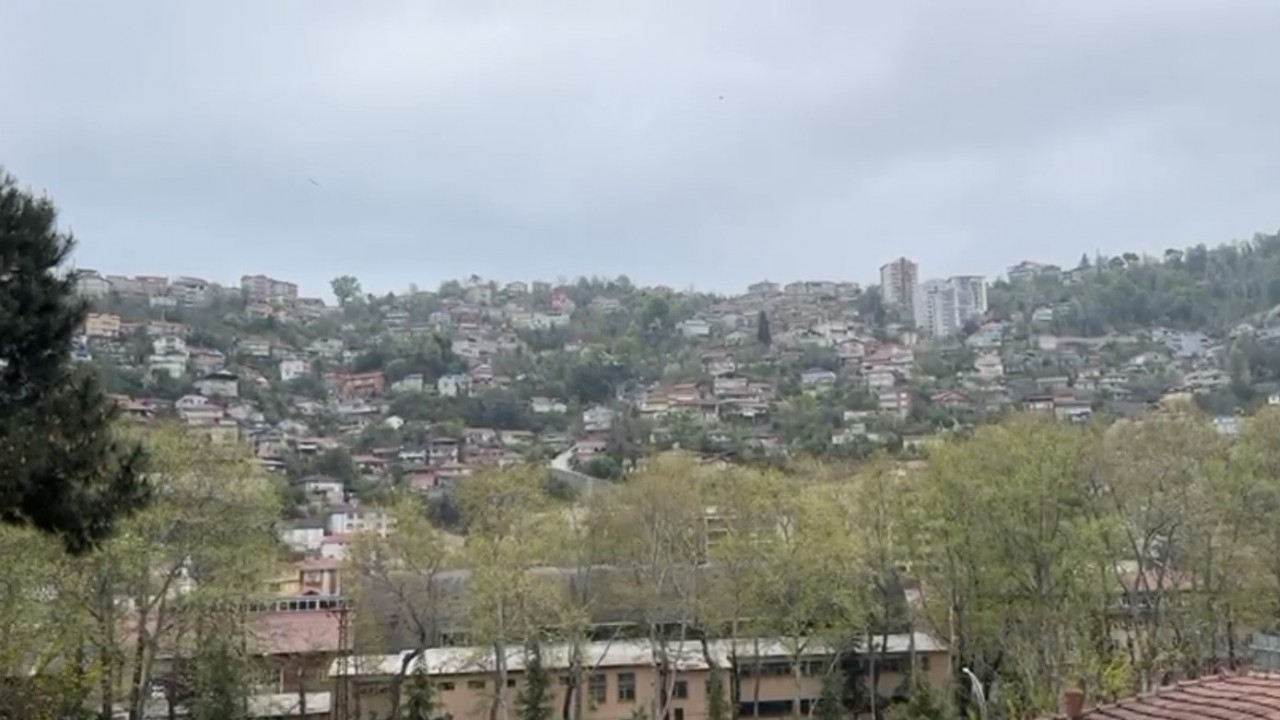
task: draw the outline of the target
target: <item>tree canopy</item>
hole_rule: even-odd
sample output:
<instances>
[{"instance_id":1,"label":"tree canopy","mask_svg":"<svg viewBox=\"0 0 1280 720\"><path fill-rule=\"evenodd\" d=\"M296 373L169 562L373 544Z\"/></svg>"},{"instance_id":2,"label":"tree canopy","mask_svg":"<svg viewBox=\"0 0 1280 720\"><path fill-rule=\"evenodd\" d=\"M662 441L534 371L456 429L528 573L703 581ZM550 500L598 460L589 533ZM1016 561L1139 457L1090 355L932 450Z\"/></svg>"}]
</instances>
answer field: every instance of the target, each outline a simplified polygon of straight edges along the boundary
<instances>
[{"instance_id":1,"label":"tree canopy","mask_svg":"<svg viewBox=\"0 0 1280 720\"><path fill-rule=\"evenodd\" d=\"M136 446L123 442L112 427L118 413L93 372L75 366L72 359L74 337L85 320L88 306L75 295L75 275L65 267L75 243L70 235L57 231L54 203L19 188L13 178L0 173L0 468L0 521L13 525L28 525L60 537L69 551L82 552L110 535L118 519L145 505L148 493L141 475L142 454Z\"/></svg>"}]
</instances>

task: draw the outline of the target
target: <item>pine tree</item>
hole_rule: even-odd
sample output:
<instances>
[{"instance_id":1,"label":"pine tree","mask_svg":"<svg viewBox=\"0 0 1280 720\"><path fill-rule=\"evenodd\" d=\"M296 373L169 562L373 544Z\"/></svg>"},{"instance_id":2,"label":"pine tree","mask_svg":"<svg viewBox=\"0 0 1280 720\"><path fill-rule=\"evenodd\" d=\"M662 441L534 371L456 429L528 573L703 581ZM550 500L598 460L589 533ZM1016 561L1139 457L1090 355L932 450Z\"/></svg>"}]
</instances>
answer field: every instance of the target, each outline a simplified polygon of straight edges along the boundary
<instances>
[{"instance_id":1,"label":"pine tree","mask_svg":"<svg viewBox=\"0 0 1280 720\"><path fill-rule=\"evenodd\" d=\"M765 312L761 310L758 315L757 322L757 337L758 341L762 346L769 347L772 341L771 330L768 318Z\"/></svg>"},{"instance_id":2,"label":"pine tree","mask_svg":"<svg viewBox=\"0 0 1280 720\"><path fill-rule=\"evenodd\" d=\"M401 715L406 720L436 720L434 715L436 703L432 684L423 663L419 662L410 676L406 687L407 696Z\"/></svg>"},{"instance_id":3,"label":"pine tree","mask_svg":"<svg viewBox=\"0 0 1280 720\"><path fill-rule=\"evenodd\" d=\"M116 519L141 507L147 500L146 484L141 480L141 450L123 443L112 429L118 412L91 371L76 367L71 359L74 337L84 322L89 307L76 293L76 277L62 269L75 245L71 237L56 230L56 209L48 199L37 199L18 188L12 178L0 172L0 469L0 523L31 526L60 537L70 552L84 552L112 533Z\"/></svg>"},{"instance_id":4,"label":"pine tree","mask_svg":"<svg viewBox=\"0 0 1280 720\"><path fill-rule=\"evenodd\" d=\"M551 683L550 676L542 661L541 650L536 641L526 645L525 682L517 699L521 720L551 720L553 713L551 707Z\"/></svg>"}]
</instances>

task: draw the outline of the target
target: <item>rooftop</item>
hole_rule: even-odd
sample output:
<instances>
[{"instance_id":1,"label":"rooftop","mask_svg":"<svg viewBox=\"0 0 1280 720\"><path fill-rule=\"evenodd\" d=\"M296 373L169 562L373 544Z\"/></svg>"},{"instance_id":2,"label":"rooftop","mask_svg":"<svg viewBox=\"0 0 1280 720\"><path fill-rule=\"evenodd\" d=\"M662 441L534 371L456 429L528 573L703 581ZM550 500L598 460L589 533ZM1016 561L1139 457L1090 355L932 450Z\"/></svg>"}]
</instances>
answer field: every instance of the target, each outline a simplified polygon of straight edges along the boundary
<instances>
[{"instance_id":1,"label":"rooftop","mask_svg":"<svg viewBox=\"0 0 1280 720\"><path fill-rule=\"evenodd\" d=\"M1280 674L1266 673L1250 673L1241 675L1220 675L1163 687L1153 692L1114 703L1088 708L1071 720L1280 720ZM1060 720L1069 716L1055 715Z\"/></svg>"}]
</instances>

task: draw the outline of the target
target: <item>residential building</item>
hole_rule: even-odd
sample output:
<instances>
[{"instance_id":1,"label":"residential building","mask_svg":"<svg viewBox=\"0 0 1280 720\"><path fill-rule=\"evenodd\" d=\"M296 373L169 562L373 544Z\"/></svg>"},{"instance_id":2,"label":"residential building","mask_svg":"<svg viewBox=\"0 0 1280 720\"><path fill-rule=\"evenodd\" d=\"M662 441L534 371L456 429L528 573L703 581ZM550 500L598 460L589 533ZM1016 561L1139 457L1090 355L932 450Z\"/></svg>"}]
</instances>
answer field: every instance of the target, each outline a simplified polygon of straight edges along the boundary
<instances>
[{"instance_id":1,"label":"residential building","mask_svg":"<svg viewBox=\"0 0 1280 720\"><path fill-rule=\"evenodd\" d=\"M278 367L281 381L285 382L289 382L305 376L309 374L311 369L310 364L305 360L297 358L290 358L281 360Z\"/></svg>"},{"instance_id":2,"label":"residential building","mask_svg":"<svg viewBox=\"0 0 1280 720\"><path fill-rule=\"evenodd\" d=\"M670 642L661 649L671 669L663 673L654 663L659 651L646 640L615 640L584 643L578 647L585 667L591 668L586 678L586 698L594 717L613 719L632 717L653 703L653 688L661 681L670 683L670 697L665 711L671 720L695 720L705 717L712 667L708 659L718 668L731 667L731 658L746 676L743 680L752 690L743 693L735 715L743 717L805 717L811 714L821 694L825 672L834 650L816 641L802 643L805 650L798 659L779 639L749 639ZM436 684L440 714L457 718L479 717L494 696L496 679L492 650L481 647L433 647L423 652L416 662ZM874 642L879 665L877 695L888 699L902 686L914 647L923 677L933 688L944 688L949 680L949 652L939 641L923 633L890 635ZM387 691L410 651L386 655L360 656L349 662L334 661L330 675L347 684L347 695L372 717L386 717L391 703ZM565 704L571 647L557 642L541 649L543 666L563 680L553 687L552 708ZM506 688L500 688L513 706L525 680L525 651L516 647L509 649L505 662L508 673ZM845 659L852 667L867 661L856 653ZM871 691L869 676L860 674L865 693Z\"/></svg>"},{"instance_id":3,"label":"residential building","mask_svg":"<svg viewBox=\"0 0 1280 720\"><path fill-rule=\"evenodd\" d=\"M385 375L380 372L369 372L367 373L360 373L340 374L335 377L338 395L344 399L367 398L381 395L385 390Z\"/></svg>"},{"instance_id":4,"label":"residential building","mask_svg":"<svg viewBox=\"0 0 1280 720\"><path fill-rule=\"evenodd\" d=\"M443 397L457 397L461 395L469 394L472 386L472 380L470 376L466 374L442 375L437 381L437 390L439 395Z\"/></svg>"},{"instance_id":5,"label":"residential building","mask_svg":"<svg viewBox=\"0 0 1280 720\"><path fill-rule=\"evenodd\" d=\"M531 405L530 409L532 413L538 414L559 413L566 413L568 408L566 403L555 399L543 396L535 396L530 399Z\"/></svg>"},{"instance_id":6,"label":"residential building","mask_svg":"<svg viewBox=\"0 0 1280 720\"><path fill-rule=\"evenodd\" d=\"M241 277L241 290L249 301L266 303L291 305L298 299L298 288L296 284L274 279L260 274L258 275L246 275Z\"/></svg>"},{"instance_id":7,"label":"residential building","mask_svg":"<svg viewBox=\"0 0 1280 720\"><path fill-rule=\"evenodd\" d=\"M749 285L747 289L747 294L758 296L769 296L778 294L780 290L778 283L772 282L766 280Z\"/></svg>"},{"instance_id":8,"label":"residential building","mask_svg":"<svg viewBox=\"0 0 1280 720\"><path fill-rule=\"evenodd\" d=\"M982 317L988 310L987 291L987 285L984 276L965 275L967 276L953 276L947 280L955 288L957 309L962 323L968 320Z\"/></svg>"},{"instance_id":9,"label":"residential building","mask_svg":"<svg viewBox=\"0 0 1280 720\"><path fill-rule=\"evenodd\" d=\"M979 378L990 381L995 380L1003 376L1004 372L1004 368L1002 360L999 354L993 352L979 355L974 362L974 370Z\"/></svg>"},{"instance_id":10,"label":"residential building","mask_svg":"<svg viewBox=\"0 0 1280 720\"><path fill-rule=\"evenodd\" d=\"M199 394L206 397L215 397L234 398L238 396L238 388L239 378L235 373L224 371L215 371L197 380L194 385Z\"/></svg>"},{"instance_id":11,"label":"residential building","mask_svg":"<svg viewBox=\"0 0 1280 720\"><path fill-rule=\"evenodd\" d=\"M821 368L810 368L802 373L800 377L800 382L803 387L813 389L828 389L834 386L838 377L835 372Z\"/></svg>"},{"instance_id":12,"label":"residential building","mask_svg":"<svg viewBox=\"0 0 1280 720\"><path fill-rule=\"evenodd\" d=\"M203 306L211 299L211 284L205 280L193 277L177 277L170 285L170 295L177 304L183 306Z\"/></svg>"},{"instance_id":13,"label":"residential building","mask_svg":"<svg viewBox=\"0 0 1280 720\"><path fill-rule=\"evenodd\" d=\"M952 336L961 330L962 324L958 294L954 285L947 280L929 280L919 285L917 295L915 320L918 328L937 339Z\"/></svg>"},{"instance_id":14,"label":"residential building","mask_svg":"<svg viewBox=\"0 0 1280 720\"><path fill-rule=\"evenodd\" d=\"M615 418L615 412L610 408L603 406L595 406L583 412L582 416L583 430L588 433L595 432L603 432L611 429Z\"/></svg>"},{"instance_id":15,"label":"residential building","mask_svg":"<svg viewBox=\"0 0 1280 720\"><path fill-rule=\"evenodd\" d=\"M105 297L111 292L111 284L97 272L92 270L82 270L77 273L76 286L77 292L83 297L93 299Z\"/></svg>"},{"instance_id":16,"label":"residential building","mask_svg":"<svg viewBox=\"0 0 1280 720\"><path fill-rule=\"evenodd\" d=\"M270 340L266 338L254 337L240 339L237 343L237 350L244 355L255 357L270 357L272 348L272 344Z\"/></svg>"},{"instance_id":17,"label":"residential building","mask_svg":"<svg viewBox=\"0 0 1280 720\"><path fill-rule=\"evenodd\" d=\"M910 318L915 316L918 285L918 265L902 256L880 267L880 281L882 296L885 303L906 309Z\"/></svg>"},{"instance_id":18,"label":"residential building","mask_svg":"<svg viewBox=\"0 0 1280 720\"><path fill-rule=\"evenodd\" d=\"M1029 261L1023 261L1007 269L1006 276L1009 282L1013 283L1029 281L1041 276L1050 277L1058 277L1061 273L1061 269L1058 265L1045 264Z\"/></svg>"},{"instance_id":19,"label":"residential building","mask_svg":"<svg viewBox=\"0 0 1280 720\"><path fill-rule=\"evenodd\" d=\"M711 327L710 323L703 319L691 318L677 323L677 329L687 338L697 338L708 337L711 333Z\"/></svg>"},{"instance_id":20,"label":"residential building","mask_svg":"<svg viewBox=\"0 0 1280 720\"><path fill-rule=\"evenodd\" d=\"M395 521L388 514L380 510L369 508L350 506L338 506L331 508L326 518L326 529L329 535L346 535L359 532L369 532L386 537Z\"/></svg>"},{"instance_id":21,"label":"residential building","mask_svg":"<svg viewBox=\"0 0 1280 720\"><path fill-rule=\"evenodd\" d=\"M319 551L325 537L325 529L322 521L307 519L289 521L281 525L277 532L281 542L296 552L305 553L314 553Z\"/></svg>"},{"instance_id":22,"label":"residential building","mask_svg":"<svg viewBox=\"0 0 1280 720\"><path fill-rule=\"evenodd\" d=\"M189 358L189 352L185 340L180 337L167 335L158 337L152 340L152 349L154 354L161 355L181 355L184 362Z\"/></svg>"},{"instance_id":23,"label":"residential building","mask_svg":"<svg viewBox=\"0 0 1280 720\"><path fill-rule=\"evenodd\" d=\"M90 338L118 338L121 330L121 319L119 315L106 313L89 313L86 317L84 325L84 334Z\"/></svg>"}]
</instances>

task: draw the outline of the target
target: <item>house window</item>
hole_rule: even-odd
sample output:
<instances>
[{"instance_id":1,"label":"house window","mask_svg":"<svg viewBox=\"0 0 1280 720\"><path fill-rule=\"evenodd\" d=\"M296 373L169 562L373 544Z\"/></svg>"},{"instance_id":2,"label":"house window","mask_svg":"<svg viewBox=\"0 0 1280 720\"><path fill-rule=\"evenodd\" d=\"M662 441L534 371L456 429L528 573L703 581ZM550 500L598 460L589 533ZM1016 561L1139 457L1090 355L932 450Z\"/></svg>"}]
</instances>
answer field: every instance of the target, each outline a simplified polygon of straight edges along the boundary
<instances>
[{"instance_id":1,"label":"house window","mask_svg":"<svg viewBox=\"0 0 1280 720\"><path fill-rule=\"evenodd\" d=\"M469 689L478 690L484 690L486 686L486 680L470 680L466 683Z\"/></svg>"},{"instance_id":2,"label":"house window","mask_svg":"<svg viewBox=\"0 0 1280 720\"><path fill-rule=\"evenodd\" d=\"M607 701L607 690L608 686L607 675L602 673L595 673L590 676L588 683L588 699L592 705L599 706Z\"/></svg>"},{"instance_id":3,"label":"house window","mask_svg":"<svg viewBox=\"0 0 1280 720\"><path fill-rule=\"evenodd\" d=\"M617 678L618 682L617 696L619 702L634 702L636 699L636 677L634 672L626 672L618 674Z\"/></svg>"},{"instance_id":4,"label":"house window","mask_svg":"<svg viewBox=\"0 0 1280 720\"><path fill-rule=\"evenodd\" d=\"M672 693L672 698L677 699L688 699L688 685L687 681L679 680L673 684Z\"/></svg>"},{"instance_id":5,"label":"house window","mask_svg":"<svg viewBox=\"0 0 1280 720\"><path fill-rule=\"evenodd\" d=\"M673 713L673 720L684 720L684 708L674 708Z\"/></svg>"},{"instance_id":6,"label":"house window","mask_svg":"<svg viewBox=\"0 0 1280 720\"><path fill-rule=\"evenodd\" d=\"M922 671L928 672L930 668L930 659L928 655L924 655L919 657L919 664Z\"/></svg>"},{"instance_id":7,"label":"house window","mask_svg":"<svg viewBox=\"0 0 1280 720\"><path fill-rule=\"evenodd\" d=\"M506 688L512 688L516 687L517 683L516 679L512 678L506 680Z\"/></svg>"},{"instance_id":8,"label":"house window","mask_svg":"<svg viewBox=\"0 0 1280 720\"><path fill-rule=\"evenodd\" d=\"M452 682L445 681L447 682L439 682L439 689L442 691L451 691L455 689L455 684Z\"/></svg>"}]
</instances>

